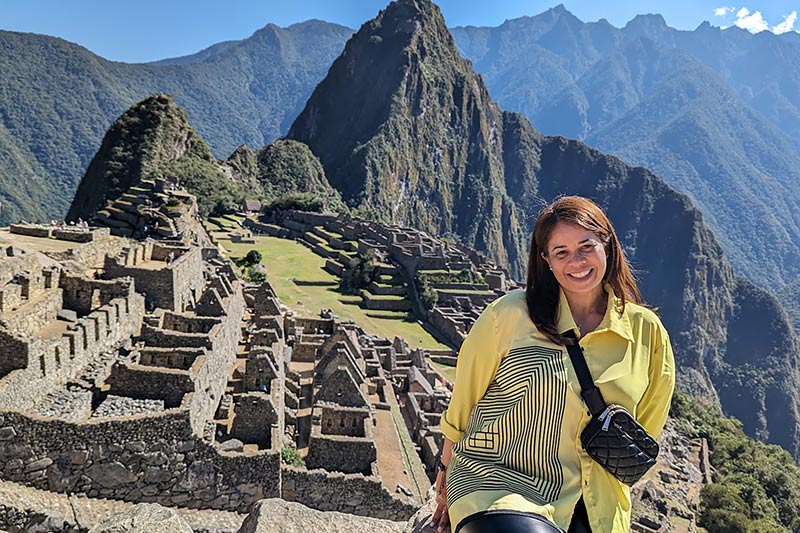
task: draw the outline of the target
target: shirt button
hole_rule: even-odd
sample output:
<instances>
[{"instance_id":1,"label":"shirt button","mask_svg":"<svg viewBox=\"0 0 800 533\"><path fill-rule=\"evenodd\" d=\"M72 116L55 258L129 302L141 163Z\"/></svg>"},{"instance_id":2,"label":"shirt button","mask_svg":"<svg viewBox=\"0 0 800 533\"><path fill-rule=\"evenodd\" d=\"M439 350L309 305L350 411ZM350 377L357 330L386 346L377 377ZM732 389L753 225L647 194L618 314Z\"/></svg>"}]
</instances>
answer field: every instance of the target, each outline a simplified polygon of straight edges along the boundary
<instances>
[{"instance_id":1,"label":"shirt button","mask_svg":"<svg viewBox=\"0 0 800 533\"><path fill-rule=\"evenodd\" d=\"M584 481L584 485L588 487L589 485L589 480L587 479L585 480Z\"/></svg>"}]
</instances>

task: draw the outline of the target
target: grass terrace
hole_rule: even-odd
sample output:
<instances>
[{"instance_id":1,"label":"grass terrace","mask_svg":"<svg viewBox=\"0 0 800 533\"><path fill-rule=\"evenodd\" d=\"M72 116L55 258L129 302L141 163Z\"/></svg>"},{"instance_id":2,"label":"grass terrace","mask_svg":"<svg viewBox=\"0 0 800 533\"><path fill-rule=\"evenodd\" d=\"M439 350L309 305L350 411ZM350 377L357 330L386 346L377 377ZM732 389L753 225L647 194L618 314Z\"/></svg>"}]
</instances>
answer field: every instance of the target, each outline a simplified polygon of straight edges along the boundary
<instances>
[{"instance_id":1,"label":"grass terrace","mask_svg":"<svg viewBox=\"0 0 800 533\"><path fill-rule=\"evenodd\" d=\"M301 316L316 317L322 308L329 308L343 320L352 320L369 332L391 339L395 336L402 336L412 348L447 349L447 346L435 340L419 323L404 312L386 311L373 311L360 307L361 299L358 295L343 295L338 288L339 279L323 270L325 259L320 257L304 246L294 241L267 236L255 236L256 244L238 243L222 238L218 241L227 251L231 259L243 258L250 249L257 249L262 255L262 263L266 269L268 278L281 301ZM295 280L315 283L312 285L295 283Z\"/></svg>"}]
</instances>

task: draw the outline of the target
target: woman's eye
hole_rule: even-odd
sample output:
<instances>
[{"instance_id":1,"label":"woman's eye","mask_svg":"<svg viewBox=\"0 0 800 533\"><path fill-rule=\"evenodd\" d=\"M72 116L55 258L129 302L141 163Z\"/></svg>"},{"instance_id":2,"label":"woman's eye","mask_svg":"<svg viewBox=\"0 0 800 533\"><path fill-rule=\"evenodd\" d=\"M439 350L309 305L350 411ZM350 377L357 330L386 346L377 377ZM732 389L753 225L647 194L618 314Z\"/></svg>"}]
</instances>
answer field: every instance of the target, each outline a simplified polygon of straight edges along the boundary
<instances>
[{"instance_id":1,"label":"woman's eye","mask_svg":"<svg viewBox=\"0 0 800 533\"><path fill-rule=\"evenodd\" d=\"M581 250L584 252L590 252L595 248L595 244L591 243L587 243L587 244L582 245Z\"/></svg>"},{"instance_id":2,"label":"woman's eye","mask_svg":"<svg viewBox=\"0 0 800 533\"><path fill-rule=\"evenodd\" d=\"M557 252L556 251L555 256L558 258L563 258L567 256L568 255L566 251L562 250Z\"/></svg>"}]
</instances>

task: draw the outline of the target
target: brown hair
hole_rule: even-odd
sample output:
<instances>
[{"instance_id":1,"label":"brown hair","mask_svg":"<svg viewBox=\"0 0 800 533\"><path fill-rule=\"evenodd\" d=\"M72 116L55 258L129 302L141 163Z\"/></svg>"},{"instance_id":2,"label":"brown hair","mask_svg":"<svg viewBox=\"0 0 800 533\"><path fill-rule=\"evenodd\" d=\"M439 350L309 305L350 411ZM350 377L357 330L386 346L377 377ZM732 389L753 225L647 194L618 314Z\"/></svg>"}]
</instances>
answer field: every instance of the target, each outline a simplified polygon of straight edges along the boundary
<instances>
[{"instance_id":1,"label":"brown hair","mask_svg":"<svg viewBox=\"0 0 800 533\"><path fill-rule=\"evenodd\" d=\"M526 289L526 298L528 310L531 319L538 329L551 340L559 344L565 344L565 339L559 334L556 324L559 300L559 284L542 255L547 255L547 245L554 227L560 222L571 224L592 232L597 235L604 246L607 258L607 267L603 282L611 285L615 294L622 302L622 311L627 300L642 305L642 298L634 277L611 222L600 207L592 201L580 196L566 196L558 199L543 209L536 221L532 237L529 256Z\"/></svg>"}]
</instances>

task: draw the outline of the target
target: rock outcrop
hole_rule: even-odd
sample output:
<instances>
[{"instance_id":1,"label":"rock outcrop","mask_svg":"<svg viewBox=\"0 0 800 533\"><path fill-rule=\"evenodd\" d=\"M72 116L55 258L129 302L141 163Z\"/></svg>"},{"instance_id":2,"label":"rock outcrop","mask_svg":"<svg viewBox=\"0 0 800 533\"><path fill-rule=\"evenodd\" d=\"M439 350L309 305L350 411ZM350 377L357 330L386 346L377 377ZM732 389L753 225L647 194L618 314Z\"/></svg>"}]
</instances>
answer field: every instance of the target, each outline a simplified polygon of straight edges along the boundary
<instances>
[{"instance_id":1,"label":"rock outcrop","mask_svg":"<svg viewBox=\"0 0 800 533\"><path fill-rule=\"evenodd\" d=\"M268 533L278 531L285 533L305 533L311 531L318 533L390 533L403 531L403 523L364 517L335 512L324 512L314 510L297 503L276 499L266 499L258 502L243 523L238 533Z\"/></svg>"},{"instance_id":2,"label":"rock outcrop","mask_svg":"<svg viewBox=\"0 0 800 533\"><path fill-rule=\"evenodd\" d=\"M91 529L88 533L192 533L192 528L173 510L157 504L142 503L136 505L121 513L108 517Z\"/></svg>"}]
</instances>

